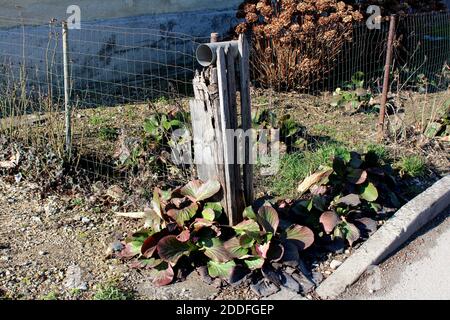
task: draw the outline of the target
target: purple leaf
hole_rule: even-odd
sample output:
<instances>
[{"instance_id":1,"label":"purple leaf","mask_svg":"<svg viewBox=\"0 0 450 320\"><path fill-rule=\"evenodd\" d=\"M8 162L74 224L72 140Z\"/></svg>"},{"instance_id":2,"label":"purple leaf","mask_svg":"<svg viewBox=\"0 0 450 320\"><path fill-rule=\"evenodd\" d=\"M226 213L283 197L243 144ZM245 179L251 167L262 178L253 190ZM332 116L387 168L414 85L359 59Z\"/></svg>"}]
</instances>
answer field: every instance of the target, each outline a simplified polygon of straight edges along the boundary
<instances>
[{"instance_id":1,"label":"purple leaf","mask_svg":"<svg viewBox=\"0 0 450 320\"><path fill-rule=\"evenodd\" d=\"M339 217L336 213L331 211L327 211L322 214L320 218L320 222L323 226L326 233L330 234L341 221Z\"/></svg>"},{"instance_id":2,"label":"purple leaf","mask_svg":"<svg viewBox=\"0 0 450 320\"><path fill-rule=\"evenodd\" d=\"M306 249L311 246L314 242L314 234L312 230L307 227L294 224L294 225L290 226L286 231L286 239L296 244L300 251Z\"/></svg>"},{"instance_id":3,"label":"purple leaf","mask_svg":"<svg viewBox=\"0 0 450 320\"><path fill-rule=\"evenodd\" d=\"M194 248L191 244L186 242L184 243L179 241L176 236L172 235L171 236L167 236L160 240L157 247L159 256L165 261L175 265L181 257L185 255L189 255Z\"/></svg>"},{"instance_id":4,"label":"purple leaf","mask_svg":"<svg viewBox=\"0 0 450 320\"><path fill-rule=\"evenodd\" d=\"M267 232L272 232L270 233L275 234L278 228L279 224L279 217L277 212L272 206L268 205L264 205L259 209L257 218L258 222L262 225L263 229Z\"/></svg>"}]
</instances>

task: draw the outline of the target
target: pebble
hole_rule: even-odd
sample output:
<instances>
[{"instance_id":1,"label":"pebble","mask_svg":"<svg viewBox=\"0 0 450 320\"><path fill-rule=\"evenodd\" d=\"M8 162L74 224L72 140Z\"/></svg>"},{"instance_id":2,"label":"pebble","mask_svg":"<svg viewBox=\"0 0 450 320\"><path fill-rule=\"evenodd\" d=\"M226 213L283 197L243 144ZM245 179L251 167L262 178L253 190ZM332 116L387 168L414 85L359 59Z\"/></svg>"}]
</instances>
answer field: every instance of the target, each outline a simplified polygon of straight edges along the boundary
<instances>
[{"instance_id":1,"label":"pebble","mask_svg":"<svg viewBox=\"0 0 450 320\"><path fill-rule=\"evenodd\" d=\"M336 270L341 264L342 266L342 262L337 260L332 260L330 264L330 267L334 270Z\"/></svg>"},{"instance_id":2,"label":"pebble","mask_svg":"<svg viewBox=\"0 0 450 320\"><path fill-rule=\"evenodd\" d=\"M1 256L0 258L0 262L1 261L5 262L9 260L9 257L7 256Z\"/></svg>"},{"instance_id":3,"label":"pebble","mask_svg":"<svg viewBox=\"0 0 450 320\"><path fill-rule=\"evenodd\" d=\"M40 251L37 253L41 256L43 256L47 254L48 253L44 251Z\"/></svg>"},{"instance_id":4,"label":"pebble","mask_svg":"<svg viewBox=\"0 0 450 320\"><path fill-rule=\"evenodd\" d=\"M86 217L82 217L81 220L81 222L85 224L88 224L92 221L90 219Z\"/></svg>"}]
</instances>

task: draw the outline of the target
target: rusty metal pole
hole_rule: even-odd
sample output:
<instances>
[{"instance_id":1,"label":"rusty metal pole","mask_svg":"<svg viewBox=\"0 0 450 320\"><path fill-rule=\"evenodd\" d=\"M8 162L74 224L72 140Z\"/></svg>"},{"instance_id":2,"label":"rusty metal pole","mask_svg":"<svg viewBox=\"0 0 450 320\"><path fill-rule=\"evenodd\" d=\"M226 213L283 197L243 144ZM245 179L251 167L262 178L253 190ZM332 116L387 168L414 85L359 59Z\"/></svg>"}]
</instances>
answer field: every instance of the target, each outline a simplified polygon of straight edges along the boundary
<instances>
[{"instance_id":1,"label":"rusty metal pole","mask_svg":"<svg viewBox=\"0 0 450 320\"><path fill-rule=\"evenodd\" d=\"M378 132L377 136L378 144L382 142L384 138L385 118L386 110L386 106L389 89L390 71L393 58L393 50L396 27L396 16L391 14L390 19L390 23L388 36L387 49L386 59L384 73L383 89L382 94L380 106L380 110L378 126Z\"/></svg>"}]
</instances>

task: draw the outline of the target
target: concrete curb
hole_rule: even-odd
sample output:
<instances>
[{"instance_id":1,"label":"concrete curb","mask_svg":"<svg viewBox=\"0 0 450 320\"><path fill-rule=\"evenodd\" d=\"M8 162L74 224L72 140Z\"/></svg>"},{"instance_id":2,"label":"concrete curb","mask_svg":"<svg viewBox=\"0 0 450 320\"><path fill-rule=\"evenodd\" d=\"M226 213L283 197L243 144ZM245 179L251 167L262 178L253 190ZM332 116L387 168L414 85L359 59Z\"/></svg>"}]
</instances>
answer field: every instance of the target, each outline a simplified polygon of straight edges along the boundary
<instances>
[{"instance_id":1,"label":"concrete curb","mask_svg":"<svg viewBox=\"0 0 450 320\"><path fill-rule=\"evenodd\" d=\"M367 270L369 266L378 264L390 254L403 244L416 232L439 215L444 210L450 205L450 174L436 183L431 187L408 203L403 207L374 234L353 254L329 277L324 281L320 285L315 291L321 299L331 299L335 298L345 291L347 287L351 285L358 280L361 275Z\"/></svg>"}]
</instances>

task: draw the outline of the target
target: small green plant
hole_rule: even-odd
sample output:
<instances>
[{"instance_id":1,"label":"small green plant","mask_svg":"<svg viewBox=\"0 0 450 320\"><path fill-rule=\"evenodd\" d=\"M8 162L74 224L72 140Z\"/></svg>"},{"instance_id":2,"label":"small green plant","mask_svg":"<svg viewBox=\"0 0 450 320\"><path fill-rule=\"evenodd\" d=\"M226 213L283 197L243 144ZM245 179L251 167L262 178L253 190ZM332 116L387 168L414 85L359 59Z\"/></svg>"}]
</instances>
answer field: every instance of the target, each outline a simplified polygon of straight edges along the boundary
<instances>
[{"instance_id":1,"label":"small green plant","mask_svg":"<svg viewBox=\"0 0 450 320\"><path fill-rule=\"evenodd\" d=\"M366 150L368 153L370 152L375 154L380 160L385 161L388 159L388 151L385 145L379 144L369 144L366 149Z\"/></svg>"},{"instance_id":2,"label":"small green plant","mask_svg":"<svg viewBox=\"0 0 450 320\"><path fill-rule=\"evenodd\" d=\"M414 155L410 156L406 156L401 159L398 165L400 170L400 174L403 175L407 175L414 178L417 177L421 177L425 175L426 171L426 162L424 158L420 156Z\"/></svg>"},{"instance_id":3,"label":"small green plant","mask_svg":"<svg viewBox=\"0 0 450 320\"><path fill-rule=\"evenodd\" d=\"M304 179L312 172L313 172L323 165L331 166L334 157L339 156L348 159L350 154L346 147L340 145L331 144L327 145L324 145L313 151L297 152L285 155L281 160L279 174L271 179L270 190L276 195L284 197L291 197L296 195L296 189L298 182Z\"/></svg>"},{"instance_id":4,"label":"small green plant","mask_svg":"<svg viewBox=\"0 0 450 320\"><path fill-rule=\"evenodd\" d=\"M105 300L109 301L116 300L130 300L133 298L131 294L130 293L125 291L120 288L114 283L106 283L108 284L100 285L93 297L93 300Z\"/></svg>"},{"instance_id":5,"label":"small green plant","mask_svg":"<svg viewBox=\"0 0 450 320\"><path fill-rule=\"evenodd\" d=\"M100 115L94 115L89 118L89 123L94 126L100 126L104 125L107 121L106 117L104 117Z\"/></svg>"},{"instance_id":6,"label":"small green plant","mask_svg":"<svg viewBox=\"0 0 450 320\"><path fill-rule=\"evenodd\" d=\"M42 300L58 300L57 293L56 293L53 291L52 291L47 294L43 296L42 295Z\"/></svg>"},{"instance_id":7,"label":"small green plant","mask_svg":"<svg viewBox=\"0 0 450 320\"><path fill-rule=\"evenodd\" d=\"M109 127L101 127L99 130L98 134L100 139L104 141L114 141L116 140L118 136L118 132L115 128Z\"/></svg>"},{"instance_id":8,"label":"small green plant","mask_svg":"<svg viewBox=\"0 0 450 320\"><path fill-rule=\"evenodd\" d=\"M84 205L84 199L80 198L75 198L77 199L72 199L71 204L72 206L76 207L80 207Z\"/></svg>"},{"instance_id":9,"label":"small green plant","mask_svg":"<svg viewBox=\"0 0 450 320\"><path fill-rule=\"evenodd\" d=\"M379 158L375 152L371 151L363 156L355 152L350 153L350 159L345 159L338 157L334 158L332 167L323 167L312 175L306 178L298 187L298 192L302 195L309 195L309 200L303 200L297 208L297 213L309 220L316 219L312 224L321 226L321 236L330 236L332 241L336 238L345 239L351 246L364 234L373 233L377 228L377 224L371 217L379 212L382 206L378 203L384 203L396 208L402 206L393 190L396 184L393 169Z\"/></svg>"},{"instance_id":10,"label":"small green plant","mask_svg":"<svg viewBox=\"0 0 450 320\"><path fill-rule=\"evenodd\" d=\"M352 80L344 85L344 88L337 88L333 94L333 101L329 104L333 107L345 107L350 110L359 111L363 109L367 109L369 102L373 96L369 91L364 89L364 72L357 72L352 76Z\"/></svg>"}]
</instances>

